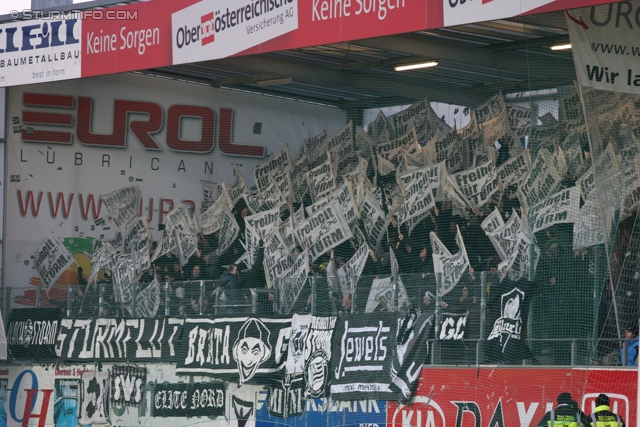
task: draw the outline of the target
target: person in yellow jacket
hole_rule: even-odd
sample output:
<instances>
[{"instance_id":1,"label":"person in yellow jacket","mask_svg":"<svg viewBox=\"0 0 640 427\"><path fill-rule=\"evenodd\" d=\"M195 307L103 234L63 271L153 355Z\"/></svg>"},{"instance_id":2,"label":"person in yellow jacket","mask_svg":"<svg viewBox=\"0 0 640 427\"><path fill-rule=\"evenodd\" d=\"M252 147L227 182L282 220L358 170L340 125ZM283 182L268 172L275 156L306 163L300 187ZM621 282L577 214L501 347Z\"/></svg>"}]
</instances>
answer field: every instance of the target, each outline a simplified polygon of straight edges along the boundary
<instances>
[{"instance_id":1,"label":"person in yellow jacket","mask_svg":"<svg viewBox=\"0 0 640 427\"><path fill-rule=\"evenodd\" d=\"M596 406L594 412L589 416L590 420L590 427L625 427L625 422L621 417L610 410L609 401L609 397L605 394L600 394L596 399Z\"/></svg>"},{"instance_id":2,"label":"person in yellow jacket","mask_svg":"<svg viewBox=\"0 0 640 427\"><path fill-rule=\"evenodd\" d=\"M570 393L564 392L557 397L557 405L555 409L548 411L540 421L535 425L539 427L589 427L588 423L588 419L584 413L575 405Z\"/></svg>"}]
</instances>

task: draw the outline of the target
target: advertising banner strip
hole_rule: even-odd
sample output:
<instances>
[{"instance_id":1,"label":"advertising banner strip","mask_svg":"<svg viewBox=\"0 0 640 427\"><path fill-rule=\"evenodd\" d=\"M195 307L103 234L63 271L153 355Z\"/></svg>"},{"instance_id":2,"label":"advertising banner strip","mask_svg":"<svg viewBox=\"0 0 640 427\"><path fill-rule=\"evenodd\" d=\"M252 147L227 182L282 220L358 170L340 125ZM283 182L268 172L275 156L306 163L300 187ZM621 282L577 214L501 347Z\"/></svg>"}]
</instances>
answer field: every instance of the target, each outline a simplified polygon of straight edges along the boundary
<instances>
[{"instance_id":1,"label":"advertising banner strip","mask_svg":"<svg viewBox=\"0 0 640 427\"><path fill-rule=\"evenodd\" d=\"M179 2L168 0L157 0L99 10L57 12L51 19L33 19L0 25L0 87L119 73L222 58L238 55L247 55L362 39L511 17L520 15L583 7L613 2L609 0L498 0L479 2L448 0L436 0L372 2L363 1L349 2L281 0L271 2L203 1L187 0Z\"/></svg>"}]
</instances>

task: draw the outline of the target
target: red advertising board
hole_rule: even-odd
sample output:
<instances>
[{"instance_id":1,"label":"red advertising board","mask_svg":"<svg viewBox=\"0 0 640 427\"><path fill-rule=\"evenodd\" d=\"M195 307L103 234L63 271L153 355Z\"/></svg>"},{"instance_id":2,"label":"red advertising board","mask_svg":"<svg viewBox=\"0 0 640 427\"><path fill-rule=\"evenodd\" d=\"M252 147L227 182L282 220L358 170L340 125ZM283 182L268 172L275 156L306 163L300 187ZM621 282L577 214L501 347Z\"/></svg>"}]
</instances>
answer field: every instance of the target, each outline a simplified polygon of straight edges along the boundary
<instances>
[{"instance_id":1,"label":"red advertising board","mask_svg":"<svg viewBox=\"0 0 640 427\"><path fill-rule=\"evenodd\" d=\"M212 60L233 56L283 50L412 32L475 22L507 18L519 15L582 7L613 2L608 0L324 0L152 0L106 9L64 13L50 23L44 18L0 24L0 86L11 86L110 74Z\"/></svg>"},{"instance_id":2,"label":"red advertising board","mask_svg":"<svg viewBox=\"0 0 640 427\"><path fill-rule=\"evenodd\" d=\"M628 425L634 425L636 417L637 385L637 370L629 369L614 370L551 368L481 368L422 369L420 385L413 404L407 406L389 401L387 412L387 427L467 426L486 427L505 427L509 426L532 427L537 425L547 411L556 407L557 395L568 391L586 414L591 414L595 405L595 399L601 392L610 396L611 408L625 419Z\"/></svg>"}]
</instances>

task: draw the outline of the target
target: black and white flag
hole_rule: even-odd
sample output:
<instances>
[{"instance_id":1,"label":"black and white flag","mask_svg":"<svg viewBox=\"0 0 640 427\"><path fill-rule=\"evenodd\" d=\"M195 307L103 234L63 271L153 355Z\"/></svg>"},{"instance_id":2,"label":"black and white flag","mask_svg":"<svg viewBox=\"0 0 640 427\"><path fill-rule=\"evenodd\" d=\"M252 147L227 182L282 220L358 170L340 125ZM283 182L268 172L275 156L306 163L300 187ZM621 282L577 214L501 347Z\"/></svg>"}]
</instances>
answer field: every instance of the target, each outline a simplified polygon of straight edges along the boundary
<instances>
[{"instance_id":1,"label":"black and white flag","mask_svg":"<svg viewBox=\"0 0 640 427\"><path fill-rule=\"evenodd\" d=\"M228 208L223 210L220 222L221 226L220 228L218 248L215 252L219 255L223 254L233 243L236 239L239 233L240 229L234 216Z\"/></svg>"},{"instance_id":2,"label":"black and white flag","mask_svg":"<svg viewBox=\"0 0 640 427\"><path fill-rule=\"evenodd\" d=\"M479 208L487 202L499 188L499 182L495 167L493 162L489 161L476 167L453 174L447 176L448 182L465 201L471 209Z\"/></svg>"},{"instance_id":3,"label":"black and white flag","mask_svg":"<svg viewBox=\"0 0 640 427\"><path fill-rule=\"evenodd\" d=\"M393 361L391 374L392 380L390 387L393 394L393 399L404 402L408 402L419 385L421 372L423 365L426 361L430 350L429 341L432 337L433 325L433 316L421 316L419 312L413 310L400 322L395 352L395 356ZM387 399L391 400L392 396Z\"/></svg>"},{"instance_id":4,"label":"black and white flag","mask_svg":"<svg viewBox=\"0 0 640 427\"><path fill-rule=\"evenodd\" d=\"M91 371L85 371L82 375L82 386L80 400L80 408L78 416L79 425L104 424L108 423L108 415L109 393L108 395L109 376L108 372L99 372L93 370Z\"/></svg>"},{"instance_id":5,"label":"black and white flag","mask_svg":"<svg viewBox=\"0 0 640 427\"><path fill-rule=\"evenodd\" d=\"M140 407L144 398L144 387L146 383L147 375L147 369L128 365L126 366L114 365L111 371L111 402L115 404L136 407Z\"/></svg>"},{"instance_id":6,"label":"black and white flag","mask_svg":"<svg viewBox=\"0 0 640 427\"><path fill-rule=\"evenodd\" d=\"M338 200L334 200L329 204L316 212L295 228L296 239L300 245L308 249L312 261L314 261L324 253L352 237L351 231L345 218L342 212L341 206Z\"/></svg>"},{"instance_id":7,"label":"black and white flag","mask_svg":"<svg viewBox=\"0 0 640 427\"><path fill-rule=\"evenodd\" d=\"M139 206L141 198L141 191L138 185L122 188L105 195L101 195L101 199L117 227L122 227L139 216Z\"/></svg>"},{"instance_id":8,"label":"black and white flag","mask_svg":"<svg viewBox=\"0 0 640 427\"><path fill-rule=\"evenodd\" d=\"M289 270L282 274L282 275L278 281L281 301L284 313L289 314L293 308L307 280L309 271L309 251L306 249L298 255L297 259L295 259Z\"/></svg>"},{"instance_id":9,"label":"black and white flag","mask_svg":"<svg viewBox=\"0 0 640 427\"><path fill-rule=\"evenodd\" d=\"M304 353L306 340L309 332L313 315L304 315L294 314L292 317L290 339L287 354L286 373L291 375L304 373L305 361Z\"/></svg>"},{"instance_id":10,"label":"black and white flag","mask_svg":"<svg viewBox=\"0 0 640 427\"><path fill-rule=\"evenodd\" d=\"M210 319L190 318L185 319L176 373L180 375L206 375L238 381L241 386L257 377L265 378L285 370L286 356L291 328L291 319L238 317Z\"/></svg>"},{"instance_id":11,"label":"black and white flag","mask_svg":"<svg viewBox=\"0 0 640 427\"><path fill-rule=\"evenodd\" d=\"M606 209L609 207L599 207L595 200L589 198L580 209L573 228L573 250L591 247L596 245L605 243L606 240L601 228L598 218L598 209Z\"/></svg>"},{"instance_id":12,"label":"black and white flag","mask_svg":"<svg viewBox=\"0 0 640 427\"><path fill-rule=\"evenodd\" d=\"M157 280L157 276L154 276L154 280L144 289L138 293L136 300L135 313L135 317L146 318L152 318L156 315L160 305L160 297L159 284ZM134 310L133 304L131 304L127 307L130 314L134 314L133 310Z\"/></svg>"},{"instance_id":13,"label":"black and white flag","mask_svg":"<svg viewBox=\"0 0 640 427\"><path fill-rule=\"evenodd\" d=\"M530 169L529 152L524 151L506 161L496 170L498 179L505 188L512 185L519 186L528 176Z\"/></svg>"},{"instance_id":14,"label":"black and white flag","mask_svg":"<svg viewBox=\"0 0 640 427\"><path fill-rule=\"evenodd\" d=\"M398 214L398 226L412 219L426 214L431 208L435 207L435 200L429 177L425 174L420 174L404 188L404 202Z\"/></svg>"},{"instance_id":15,"label":"black and white flag","mask_svg":"<svg viewBox=\"0 0 640 427\"><path fill-rule=\"evenodd\" d=\"M67 249L60 238L52 234L46 238L36 251L33 259L35 268L41 279L47 294L61 275L75 260L72 254Z\"/></svg>"},{"instance_id":16,"label":"black and white flag","mask_svg":"<svg viewBox=\"0 0 640 427\"><path fill-rule=\"evenodd\" d=\"M455 128L443 135L439 131L435 137L428 142L422 149L423 160L428 164L434 164L444 162L448 173L453 173L459 170L462 166L462 140Z\"/></svg>"},{"instance_id":17,"label":"black and white flag","mask_svg":"<svg viewBox=\"0 0 640 427\"><path fill-rule=\"evenodd\" d=\"M227 190L225 185L223 183L219 188L220 193L214 203L209 206L198 218L198 225L203 234L207 235L219 230L221 226L221 217L225 209L233 209L233 203ZM242 192L240 197L246 193Z\"/></svg>"},{"instance_id":18,"label":"black and white flag","mask_svg":"<svg viewBox=\"0 0 640 427\"><path fill-rule=\"evenodd\" d=\"M291 160L288 146L275 157L272 155L264 164L257 166L254 170L254 178L259 192L264 192L270 184L270 175L277 180L283 176L286 173L290 172L291 168Z\"/></svg>"},{"instance_id":19,"label":"black and white flag","mask_svg":"<svg viewBox=\"0 0 640 427\"><path fill-rule=\"evenodd\" d=\"M394 139L378 143L376 147L378 158L391 163L394 168L399 166L403 153L415 154L419 152L419 146L418 139L415 127L410 127L407 132Z\"/></svg>"},{"instance_id":20,"label":"black and white flag","mask_svg":"<svg viewBox=\"0 0 640 427\"><path fill-rule=\"evenodd\" d=\"M181 203L180 205L167 214L167 233L173 233L176 241L180 260L180 265L185 265L190 257L197 251L197 240L192 231L191 222L192 224L192 218L189 212L189 208L185 203Z\"/></svg>"},{"instance_id":21,"label":"black and white flag","mask_svg":"<svg viewBox=\"0 0 640 427\"><path fill-rule=\"evenodd\" d=\"M273 231L266 239L264 243L264 259L263 264L268 288L273 288L278 278L285 280L294 261L289 255L289 251L285 241L278 229Z\"/></svg>"},{"instance_id":22,"label":"black and white flag","mask_svg":"<svg viewBox=\"0 0 640 427\"><path fill-rule=\"evenodd\" d=\"M515 132L518 138L523 138L528 136L532 120L531 111L530 109L509 104L507 107L507 114L509 121L509 125L511 130Z\"/></svg>"},{"instance_id":23,"label":"black and white flag","mask_svg":"<svg viewBox=\"0 0 640 427\"><path fill-rule=\"evenodd\" d=\"M310 170L309 171L306 176L310 194L314 200L319 200L326 196L334 190L336 186L336 182L329 152L327 152L325 161L316 167Z\"/></svg>"},{"instance_id":24,"label":"black and white flag","mask_svg":"<svg viewBox=\"0 0 640 427\"><path fill-rule=\"evenodd\" d=\"M390 394L391 372L391 366L395 347L398 328L398 319L395 313L376 313L368 315L349 315L339 318L334 331L332 343L333 354L331 360L331 376L330 387L332 399L338 400L361 399L374 399Z\"/></svg>"},{"instance_id":25,"label":"black and white flag","mask_svg":"<svg viewBox=\"0 0 640 427\"><path fill-rule=\"evenodd\" d=\"M201 207L201 212L204 212L211 207L220 196L225 190L225 183L220 184L208 181L201 180L202 190L203 199Z\"/></svg>"},{"instance_id":26,"label":"black and white flag","mask_svg":"<svg viewBox=\"0 0 640 427\"><path fill-rule=\"evenodd\" d=\"M133 297L133 289L135 285L135 275L132 256L128 254L122 254L114 257L115 261L115 264L112 270L113 289L115 302L125 304L129 303Z\"/></svg>"},{"instance_id":27,"label":"black and white flag","mask_svg":"<svg viewBox=\"0 0 640 427\"><path fill-rule=\"evenodd\" d=\"M223 382L208 382L191 384L187 383L171 384L167 383L157 384L154 386L151 398L152 412L152 417L214 417L224 415L226 407L226 388Z\"/></svg>"},{"instance_id":28,"label":"black and white flag","mask_svg":"<svg viewBox=\"0 0 640 427\"><path fill-rule=\"evenodd\" d=\"M375 311L379 305L386 310L390 312L401 311L407 310L410 306L410 301L402 280L403 279L399 276L380 279L374 279L366 302L365 313L370 313Z\"/></svg>"},{"instance_id":29,"label":"black and white flag","mask_svg":"<svg viewBox=\"0 0 640 427\"><path fill-rule=\"evenodd\" d=\"M250 194L249 187L248 187L237 164L235 162L233 163L234 169L235 181L228 189L228 194L232 207L242 198L244 194Z\"/></svg>"},{"instance_id":30,"label":"black and white flag","mask_svg":"<svg viewBox=\"0 0 640 427\"><path fill-rule=\"evenodd\" d=\"M123 247L125 252L131 254L136 263L134 267L137 273L147 270L151 267L149 244L152 239L151 233L149 227L145 218L140 217L125 226Z\"/></svg>"},{"instance_id":31,"label":"black and white flag","mask_svg":"<svg viewBox=\"0 0 640 427\"><path fill-rule=\"evenodd\" d=\"M525 208L532 206L555 193L561 184L562 178L560 174L553 165L552 155L546 150L541 150L531 166L531 170L528 178L519 187L519 191L523 196L519 198Z\"/></svg>"},{"instance_id":32,"label":"black and white flag","mask_svg":"<svg viewBox=\"0 0 640 427\"><path fill-rule=\"evenodd\" d=\"M255 232L257 233L260 239L264 240L268 234L280 226L280 219L279 208L274 208L274 209L263 211L253 215L246 216L245 219L246 226L251 228Z\"/></svg>"},{"instance_id":33,"label":"black and white flag","mask_svg":"<svg viewBox=\"0 0 640 427\"><path fill-rule=\"evenodd\" d=\"M152 264L156 259L170 252L177 251L177 243L175 238L173 234L164 234L158 244L151 260Z\"/></svg>"},{"instance_id":34,"label":"black and white flag","mask_svg":"<svg viewBox=\"0 0 640 427\"><path fill-rule=\"evenodd\" d=\"M338 269L338 277L343 295L352 294L356 291L356 285L361 275L369 255L369 246L365 240L355 253L343 266ZM344 281L339 279L344 278Z\"/></svg>"},{"instance_id":35,"label":"black and white flag","mask_svg":"<svg viewBox=\"0 0 640 427\"><path fill-rule=\"evenodd\" d=\"M360 215L369 246L373 249L377 250L387 229L389 221L387 219L378 202L369 192L365 192L364 200L360 206Z\"/></svg>"},{"instance_id":36,"label":"black and white flag","mask_svg":"<svg viewBox=\"0 0 640 427\"><path fill-rule=\"evenodd\" d=\"M353 223L358 217L358 212L353 195L351 190L351 186L349 182L346 182L331 194L306 208L307 213L311 216L317 211L330 203L334 200L338 200L343 214L344 214L345 218L349 224Z\"/></svg>"},{"instance_id":37,"label":"black and white flag","mask_svg":"<svg viewBox=\"0 0 640 427\"><path fill-rule=\"evenodd\" d=\"M563 190L556 194L541 201L531 207L528 213L528 220L531 234L533 234L557 224L566 223L574 223L578 215L580 200L580 188L576 186Z\"/></svg>"},{"instance_id":38,"label":"black and white flag","mask_svg":"<svg viewBox=\"0 0 640 427\"><path fill-rule=\"evenodd\" d=\"M439 296L444 296L456 286L462 276L469 266L469 262L463 240L459 229L456 225L457 230L456 237L456 243L459 249L457 253L452 255L442 243L434 232L430 233L431 244L432 244L434 271L441 274L441 282L438 291Z\"/></svg>"}]
</instances>

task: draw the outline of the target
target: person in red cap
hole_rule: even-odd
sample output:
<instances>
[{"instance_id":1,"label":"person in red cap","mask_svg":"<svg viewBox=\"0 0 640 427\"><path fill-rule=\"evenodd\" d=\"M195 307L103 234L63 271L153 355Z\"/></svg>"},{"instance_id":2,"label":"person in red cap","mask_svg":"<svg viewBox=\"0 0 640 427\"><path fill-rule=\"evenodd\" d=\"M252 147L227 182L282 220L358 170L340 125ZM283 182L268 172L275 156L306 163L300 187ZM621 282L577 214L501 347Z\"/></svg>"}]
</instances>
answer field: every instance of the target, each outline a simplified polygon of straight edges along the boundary
<instances>
[{"instance_id":1,"label":"person in red cap","mask_svg":"<svg viewBox=\"0 0 640 427\"><path fill-rule=\"evenodd\" d=\"M589 427L625 427L625 422L621 417L610 410L609 401L609 397L605 394L600 394L596 399L596 407L594 411L590 416Z\"/></svg>"}]
</instances>

